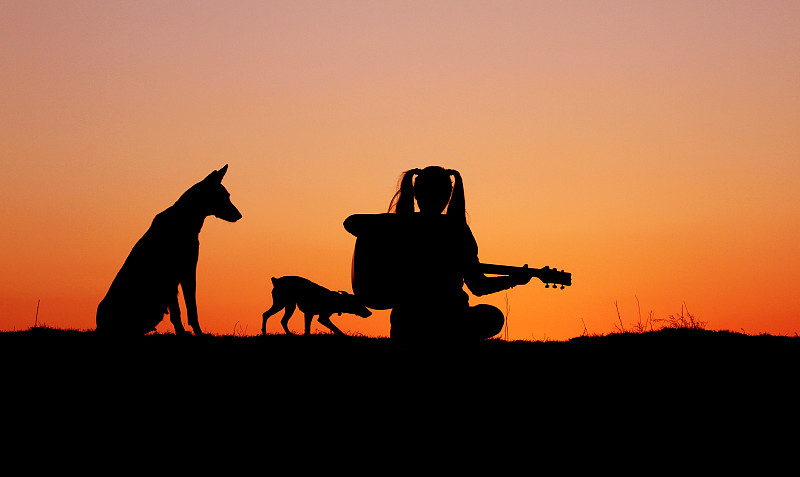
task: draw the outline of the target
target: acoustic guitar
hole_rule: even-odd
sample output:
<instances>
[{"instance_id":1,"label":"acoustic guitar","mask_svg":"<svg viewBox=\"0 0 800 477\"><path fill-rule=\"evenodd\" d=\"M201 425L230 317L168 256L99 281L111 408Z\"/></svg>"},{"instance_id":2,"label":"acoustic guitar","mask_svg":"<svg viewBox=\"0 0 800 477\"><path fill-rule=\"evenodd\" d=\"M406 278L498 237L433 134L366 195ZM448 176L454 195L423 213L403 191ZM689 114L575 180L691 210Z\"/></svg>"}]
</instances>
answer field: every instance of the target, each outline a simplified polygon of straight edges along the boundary
<instances>
[{"instance_id":1,"label":"acoustic guitar","mask_svg":"<svg viewBox=\"0 0 800 477\"><path fill-rule=\"evenodd\" d=\"M343 224L346 230L356 237L351 269L352 290L370 309L386 309L393 308L401 297L405 281L417 272L413 258L420 243L417 237L422 236L444 243L449 243L448 235L458 236L462 231L462 224L442 222L440 230L433 234L427 229L421 233L417 228L424 218L415 216L398 216L392 213L383 214L358 214L348 217ZM544 282L547 287L561 285L562 288L571 285L571 274L548 267L540 268L532 268L487 264L480 264L481 273L503 275L525 273Z\"/></svg>"}]
</instances>

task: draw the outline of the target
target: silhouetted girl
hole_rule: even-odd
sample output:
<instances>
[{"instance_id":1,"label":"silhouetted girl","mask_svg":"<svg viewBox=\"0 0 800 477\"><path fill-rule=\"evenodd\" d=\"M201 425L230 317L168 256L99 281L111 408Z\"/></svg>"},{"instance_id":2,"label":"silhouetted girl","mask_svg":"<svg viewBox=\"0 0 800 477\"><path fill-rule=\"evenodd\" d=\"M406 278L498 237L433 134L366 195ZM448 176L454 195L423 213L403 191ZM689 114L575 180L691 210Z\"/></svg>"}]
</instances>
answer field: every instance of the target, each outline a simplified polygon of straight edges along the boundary
<instances>
[{"instance_id":1,"label":"silhouetted girl","mask_svg":"<svg viewBox=\"0 0 800 477\"><path fill-rule=\"evenodd\" d=\"M462 178L457 171L444 169L438 166L430 166L423 169L413 169L404 173L398 190L390 203L389 214L352 216L345 223L345 228L357 236L366 228L382 227L381 223L391 222L391 240L387 241L387 246L393 248L382 252L394 258L392 285L391 339L407 341L426 339L439 340L450 337L462 340L479 340L489 338L499 333L504 325L504 315L497 307L484 304L470 307L467 294L463 289L464 284L477 296L496 292L529 282L530 276L508 276L488 277L479 271L478 246L466 220L464 192ZM415 213L415 202L420 211Z\"/></svg>"}]
</instances>

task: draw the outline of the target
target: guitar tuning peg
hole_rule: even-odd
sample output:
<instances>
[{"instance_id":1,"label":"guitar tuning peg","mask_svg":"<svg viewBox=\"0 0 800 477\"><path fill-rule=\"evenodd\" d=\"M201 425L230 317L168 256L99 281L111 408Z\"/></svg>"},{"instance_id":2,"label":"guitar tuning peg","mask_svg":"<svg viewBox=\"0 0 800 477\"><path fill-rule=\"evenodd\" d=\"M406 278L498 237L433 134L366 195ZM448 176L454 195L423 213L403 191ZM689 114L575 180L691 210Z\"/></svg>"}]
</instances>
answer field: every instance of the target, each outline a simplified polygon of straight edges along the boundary
<instances>
[{"instance_id":1,"label":"guitar tuning peg","mask_svg":"<svg viewBox=\"0 0 800 477\"><path fill-rule=\"evenodd\" d=\"M546 283L545 288L549 288L549 286L551 285L547 284Z\"/></svg>"},{"instance_id":2,"label":"guitar tuning peg","mask_svg":"<svg viewBox=\"0 0 800 477\"><path fill-rule=\"evenodd\" d=\"M562 286L559 288L563 290L565 288L564 285L560 285Z\"/></svg>"}]
</instances>

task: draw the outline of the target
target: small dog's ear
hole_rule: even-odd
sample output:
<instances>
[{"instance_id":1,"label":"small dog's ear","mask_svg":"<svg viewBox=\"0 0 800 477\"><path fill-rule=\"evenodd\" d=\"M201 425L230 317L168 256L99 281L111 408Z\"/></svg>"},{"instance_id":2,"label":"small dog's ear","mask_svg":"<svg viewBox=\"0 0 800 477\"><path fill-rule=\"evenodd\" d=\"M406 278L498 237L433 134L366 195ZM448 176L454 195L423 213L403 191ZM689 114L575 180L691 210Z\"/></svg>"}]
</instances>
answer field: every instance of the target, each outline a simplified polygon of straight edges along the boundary
<instances>
[{"instance_id":1,"label":"small dog's ear","mask_svg":"<svg viewBox=\"0 0 800 477\"><path fill-rule=\"evenodd\" d=\"M228 168L228 164L227 164L221 168L217 173L219 176L220 183L226 173Z\"/></svg>"}]
</instances>

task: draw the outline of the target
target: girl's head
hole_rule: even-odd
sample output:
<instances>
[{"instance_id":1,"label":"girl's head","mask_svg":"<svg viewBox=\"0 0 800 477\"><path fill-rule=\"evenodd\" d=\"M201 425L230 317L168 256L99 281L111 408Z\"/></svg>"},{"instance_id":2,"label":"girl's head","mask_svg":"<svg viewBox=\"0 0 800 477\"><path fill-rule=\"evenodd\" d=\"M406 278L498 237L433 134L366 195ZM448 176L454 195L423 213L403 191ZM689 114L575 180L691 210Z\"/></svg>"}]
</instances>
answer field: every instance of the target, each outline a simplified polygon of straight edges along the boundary
<instances>
[{"instance_id":1,"label":"girl's head","mask_svg":"<svg viewBox=\"0 0 800 477\"><path fill-rule=\"evenodd\" d=\"M410 214L414 212L414 203L415 199L421 213L430 214L441 214L447 207L447 215L459 217L466 219L463 184L460 174L454 170L447 170L438 166L430 166L423 169L413 169L404 173L401 179L400 186L391 201L389 210L399 214Z\"/></svg>"}]
</instances>

